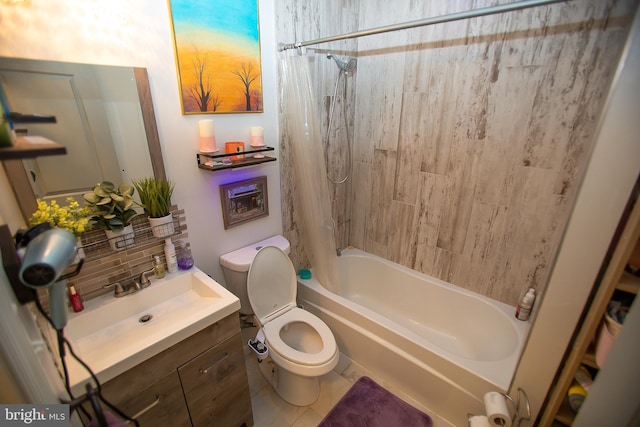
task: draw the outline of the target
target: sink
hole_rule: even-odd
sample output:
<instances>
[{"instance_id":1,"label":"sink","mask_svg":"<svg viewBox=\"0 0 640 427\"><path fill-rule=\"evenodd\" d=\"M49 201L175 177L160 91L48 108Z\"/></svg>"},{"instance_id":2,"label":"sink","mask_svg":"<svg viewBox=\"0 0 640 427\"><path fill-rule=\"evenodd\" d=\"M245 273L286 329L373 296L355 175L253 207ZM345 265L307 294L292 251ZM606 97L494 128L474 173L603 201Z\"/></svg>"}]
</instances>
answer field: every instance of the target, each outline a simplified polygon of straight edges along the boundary
<instances>
[{"instance_id":1,"label":"sink","mask_svg":"<svg viewBox=\"0 0 640 427\"><path fill-rule=\"evenodd\" d=\"M112 293L85 302L85 311L71 314L64 332L74 351L96 374L101 381L107 381L125 371L240 309L240 300L195 266L188 270L168 275L162 279L152 279L150 287L121 298L115 298ZM71 386L78 385L89 378L89 374L67 354Z\"/></svg>"}]
</instances>

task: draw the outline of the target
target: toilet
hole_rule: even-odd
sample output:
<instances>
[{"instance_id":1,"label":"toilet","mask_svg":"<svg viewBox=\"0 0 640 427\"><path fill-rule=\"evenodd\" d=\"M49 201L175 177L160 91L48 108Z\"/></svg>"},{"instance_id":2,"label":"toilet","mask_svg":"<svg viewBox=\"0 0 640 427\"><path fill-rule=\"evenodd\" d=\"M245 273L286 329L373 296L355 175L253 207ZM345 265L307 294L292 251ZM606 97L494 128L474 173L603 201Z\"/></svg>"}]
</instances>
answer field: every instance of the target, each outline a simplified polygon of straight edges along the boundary
<instances>
[{"instance_id":1,"label":"toilet","mask_svg":"<svg viewBox=\"0 0 640 427\"><path fill-rule=\"evenodd\" d=\"M335 339L330 329L321 319L297 306L296 302L297 286L296 274L292 263L283 247L288 250L289 244L283 236L275 236L278 246L264 245L264 241L252 245L254 256L246 276L246 287L248 300L257 322L259 330L255 340L249 340L249 346L257 355L260 370L270 384L282 398L293 405L308 406L317 400L320 392L319 378L333 369L338 362L339 354Z\"/></svg>"},{"instance_id":2,"label":"toilet","mask_svg":"<svg viewBox=\"0 0 640 427\"><path fill-rule=\"evenodd\" d=\"M253 311L249 302L247 291L247 276L249 268L258 250L266 246L274 246L278 247L288 254L290 250L290 244L288 240L279 234L238 249L220 256L220 262L225 280L226 288L239 298L241 304L240 313L243 315L252 315Z\"/></svg>"}]
</instances>

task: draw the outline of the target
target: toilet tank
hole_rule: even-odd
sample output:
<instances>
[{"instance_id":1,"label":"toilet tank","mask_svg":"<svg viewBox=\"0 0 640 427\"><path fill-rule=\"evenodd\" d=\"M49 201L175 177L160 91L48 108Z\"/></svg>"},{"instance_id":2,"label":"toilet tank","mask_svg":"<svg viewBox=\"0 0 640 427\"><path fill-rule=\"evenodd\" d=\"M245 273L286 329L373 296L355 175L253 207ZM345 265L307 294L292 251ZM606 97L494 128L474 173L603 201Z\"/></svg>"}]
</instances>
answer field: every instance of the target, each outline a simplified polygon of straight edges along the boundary
<instances>
[{"instance_id":1,"label":"toilet tank","mask_svg":"<svg viewBox=\"0 0 640 427\"><path fill-rule=\"evenodd\" d=\"M247 276L249 268L259 249L266 246L276 246L289 255L290 249L290 243L286 238L280 235L276 235L225 254L221 255L219 261L223 271L227 289L239 298L241 303L240 314L254 314L248 299L247 290Z\"/></svg>"}]
</instances>

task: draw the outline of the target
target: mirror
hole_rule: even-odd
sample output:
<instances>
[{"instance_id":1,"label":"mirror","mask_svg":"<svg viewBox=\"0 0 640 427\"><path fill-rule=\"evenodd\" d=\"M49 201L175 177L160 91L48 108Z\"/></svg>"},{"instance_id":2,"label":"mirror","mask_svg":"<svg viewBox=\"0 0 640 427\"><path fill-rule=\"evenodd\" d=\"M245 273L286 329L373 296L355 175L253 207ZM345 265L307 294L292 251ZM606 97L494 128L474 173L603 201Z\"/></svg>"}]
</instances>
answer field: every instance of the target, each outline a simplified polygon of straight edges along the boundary
<instances>
[{"instance_id":1,"label":"mirror","mask_svg":"<svg viewBox=\"0 0 640 427\"><path fill-rule=\"evenodd\" d=\"M147 71L143 68L82 64L9 58L0 58L0 78L7 92L13 110L22 113L36 113L56 116L57 124L16 124L16 130L31 135L45 136L67 147L67 155L44 157L28 160L9 160L2 162L25 221L37 209L36 198L64 200L67 196L78 196L89 190L99 181L107 180L119 183L150 176L166 179Z\"/></svg>"}]
</instances>

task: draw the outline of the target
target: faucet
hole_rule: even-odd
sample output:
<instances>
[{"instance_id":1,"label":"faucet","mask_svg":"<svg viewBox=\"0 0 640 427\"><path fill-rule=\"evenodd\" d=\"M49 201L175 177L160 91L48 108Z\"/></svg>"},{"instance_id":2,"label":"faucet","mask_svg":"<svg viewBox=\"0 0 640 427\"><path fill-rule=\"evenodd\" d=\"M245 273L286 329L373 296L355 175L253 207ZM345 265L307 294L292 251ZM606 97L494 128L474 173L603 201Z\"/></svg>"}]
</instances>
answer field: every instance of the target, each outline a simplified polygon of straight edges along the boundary
<instances>
[{"instance_id":1,"label":"faucet","mask_svg":"<svg viewBox=\"0 0 640 427\"><path fill-rule=\"evenodd\" d=\"M134 287L133 283L128 285L124 285L124 286L119 282L115 282L107 285L104 285L103 288L109 288L114 287L114 295L116 298L120 298L125 296L129 294L130 293L138 291L134 288Z\"/></svg>"},{"instance_id":2,"label":"faucet","mask_svg":"<svg viewBox=\"0 0 640 427\"><path fill-rule=\"evenodd\" d=\"M128 284L123 285L119 282L115 282L107 285L104 285L103 288L109 288L114 287L114 295L117 299L125 296L129 294L135 293L147 287L151 284L149 277L147 275L153 272L154 268L144 271L140 274L139 278Z\"/></svg>"},{"instance_id":3,"label":"faucet","mask_svg":"<svg viewBox=\"0 0 640 427\"><path fill-rule=\"evenodd\" d=\"M147 275L154 272L154 268L150 269L142 272L140 275L138 280L134 280L134 282L133 286L134 286L136 290L141 290L147 287L151 284L149 277Z\"/></svg>"}]
</instances>

